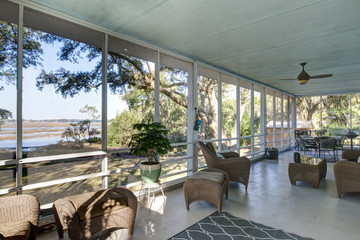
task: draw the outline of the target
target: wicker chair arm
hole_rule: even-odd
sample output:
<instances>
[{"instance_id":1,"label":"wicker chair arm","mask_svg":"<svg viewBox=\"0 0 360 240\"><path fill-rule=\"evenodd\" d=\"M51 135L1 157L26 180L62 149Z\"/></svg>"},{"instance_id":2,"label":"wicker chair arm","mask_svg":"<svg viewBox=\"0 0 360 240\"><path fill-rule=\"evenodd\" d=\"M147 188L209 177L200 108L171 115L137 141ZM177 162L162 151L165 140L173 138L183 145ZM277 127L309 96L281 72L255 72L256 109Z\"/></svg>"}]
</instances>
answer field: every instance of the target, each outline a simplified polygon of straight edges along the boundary
<instances>
[{"instance_id":1,"label":"wicker chair arm","mask_svg":"<svg viewBox=\"0 0 360 240\"><path fill-rule=\"evenodd\" d=\"M345 177L351 177L351 175L354 175L354 177L360 177L360 163L343 160L334 164L334 174L335 176L339 176L339 174L342 174L344 178Z\"/></svg>"},{"instance_id":2,"label":"wicker chair arm","mask_svg":"<svg viewBox=\"0 0 360 240\"><path fill-rule=\"evenodd\" d=\"M17 196L12 196L8 197L0 198L0 212L1 214L0 223L19 221L23 221L25 220L30 222L34 226L38 226L40 206L39 202L36 197L29 195L19 195Z\"/></svg>"},{"instance_id":3,"label":"wicker chair arm","mask_svg":"<svg viewBox=\"0 0 360 240\"><path fill-rule=\"evenodd\" d=\"M219 153L223 156L225 157L223 158L235 158L240 156L238 153L234 152L223 152Z\"/></svg>"},{"instance_id":4,"label":"wicker chair arm","mask_svg":"<svg viewBox=\"0 0 360 240\"><path fill-rule=\"evenodd\" d=\"M74 220L75 216L78 218L75 207L73 205L69 200L62 198L55 201L53 206L53 210L56 222L58 228L62 227L63 230L68 229L69 223Z\"/></svg>"},{"instance_id":5,"label":"wicker chair arm","mask_svg":"<svg viewBox=\"0 0 360 240\"><path fill-rule=\"evenodd\" d=\"M351 160L357 160L360 155L360 151L358 150L344 150L342 153L342 159Z\"/></svg>"},{"instance_id":6,"label":"wicker chair arm","mask_svg":"<svg viewBox=\"0 0 360 240\"><path fill-rule=\"evenodd\" d=\"M118 186L119 187L114 187L112 190L119 193L119 194L123 195L127 197L128 204L132 209L136 209L137 207L137 199L133 192L128 189L127 188Z\"/></svg>"},{"instance_id":7,"label":"wicker chair arm","mask_svg":"<svg viewBox=\"0 0 360 240\"><path fill-rule=\"evenodd\" d=\"M129 234L132 236L135 223L137 208L137 198L132 191L124 187L123 187L117 186L119 187L114 187L112 190L118 193L127 197L129 212L128 210L126 215L125 212L123 218L127 218L129 220L125 222L129 223L128 224Z\"/></svg>"},{"instance_id":8,"label":"wicker chair arm","mask_svg":"<svg viewBox=\"0 0 360 240\"><path fill-rule=\"evenodd\" d=\"M341 193L354 191L359 192L360 190L359 185L360 187L360 163L343 160L334 164L334 174L337 192L339 198L341 197Z\"/></svg>"},{"instance_id":9,"label":"wicker chair arm","mask_svg":"<svg viewBox=\"0 0 360 240\"><path fill-rule=\"evenodd\" d=\"M219 161L219 164L222 165L227 166L225 165L239 164L241 166L245 166L249 165L250 167L250 160L248 158L244 157L234 157L236 158L231 158L221 159L221 161Z\"/></svg>"},{"instance_id":10,"label":"wicker chair arm","mask_svg":"<svg viewBox=\"0 0 360 240\"><path fill-rule=\"evenodd\" d=\"M218 162L218 167L229 174L230 180L235 181L237 181L242 182L247 188L247 185L250 173L250 161L249 159L245 157L240 157L242 158L237 158L221 159L223 160Z\"/></svg>"}]
</instances>

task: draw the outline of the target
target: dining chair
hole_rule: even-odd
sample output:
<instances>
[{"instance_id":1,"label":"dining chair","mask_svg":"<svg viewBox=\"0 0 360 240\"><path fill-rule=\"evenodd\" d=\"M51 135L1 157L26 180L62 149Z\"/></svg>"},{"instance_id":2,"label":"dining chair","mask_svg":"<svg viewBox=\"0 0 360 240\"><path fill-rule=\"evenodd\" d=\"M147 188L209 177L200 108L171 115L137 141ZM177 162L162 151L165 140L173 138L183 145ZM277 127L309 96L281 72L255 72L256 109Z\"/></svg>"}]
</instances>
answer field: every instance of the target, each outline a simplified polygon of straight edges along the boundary
<instances>
[{"instance_id":1,"label":"dining chair","mask_svg":"<svg viewBox=\"0 0 360 240\"><path fill-rule=\"evenodd\" d=\"M319 157L321 157L321 152L324 152L324 158L326 158L325 156L325 152L327 151L331 157L330 151L331 152L332 150L334 154L335 162L337 159L337 157L335 153L336 149L336 140L333 138L323 138L319 139L319 150L318 148L319 153Z\"/></svg>"}]
</instances>

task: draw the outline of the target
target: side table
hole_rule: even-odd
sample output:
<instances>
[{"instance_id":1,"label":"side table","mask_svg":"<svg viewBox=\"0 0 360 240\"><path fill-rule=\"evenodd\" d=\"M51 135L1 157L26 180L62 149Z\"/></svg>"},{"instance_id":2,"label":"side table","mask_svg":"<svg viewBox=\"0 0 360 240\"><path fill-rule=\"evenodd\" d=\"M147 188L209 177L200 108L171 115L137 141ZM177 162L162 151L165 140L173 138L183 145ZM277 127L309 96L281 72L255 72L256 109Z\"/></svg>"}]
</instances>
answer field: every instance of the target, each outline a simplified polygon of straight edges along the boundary
<instances>
[{"instance_id":1,"label":"side table","mask_svg":"<svg viewBox=\"0 0 360 240\"><path fill-rule=\"evenodd\" d=\"M292 185L296 185L296 181L303 181L311 183L313 188L318 188L321 180L323 178L325 179L327 171L327 164L325 159L317 158L309 156L301 155L300 158L300 163L289 163L288 171L289 177L289 179Z\"/></svg>"},{"instance_id":2,"label":"side table","mask_svg":"<svg viewBox=\"0 0 360 240\"><path fill-rule=\"evenodd\" d=\"M144 202L143 202L147 197L147 206L149 206L149 213L151 210L151 208L155 199L155 194L157 191L161 191L162 196L164 199L164 192L160 181L159 181L155 183L146 183L143 181L142 180L141 188L139 192L139 203L145 206ZM144 198L142 202L141 200L142 193L144 190ZM165 206L165 201L164 204Z\"/></svg>"}]
</instances>

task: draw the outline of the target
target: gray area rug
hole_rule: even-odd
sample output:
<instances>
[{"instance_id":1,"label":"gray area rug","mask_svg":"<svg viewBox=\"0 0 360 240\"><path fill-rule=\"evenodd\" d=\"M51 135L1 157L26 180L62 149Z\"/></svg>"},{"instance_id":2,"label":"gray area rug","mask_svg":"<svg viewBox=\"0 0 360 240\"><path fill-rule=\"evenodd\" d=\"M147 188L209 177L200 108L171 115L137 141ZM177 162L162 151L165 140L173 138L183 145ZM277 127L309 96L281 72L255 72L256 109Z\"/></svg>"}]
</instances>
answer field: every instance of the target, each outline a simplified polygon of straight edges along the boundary
<instances>
[{"instance_id":1,"label":"gray area rug","mask_svg":"<svg viewBox=\"0 0 360 240\"><path fill-rule=\"evenodd\" d=\"M311 240L311 238L302 237L295 234L289 233L280 229L276 229L268 226L244 219L239 217L235 217L226 212L220 213L216 212L188 228L172 237L168 240L183 240L187 239L204 240L251 240Z\"/></svg>"}]
</instances>

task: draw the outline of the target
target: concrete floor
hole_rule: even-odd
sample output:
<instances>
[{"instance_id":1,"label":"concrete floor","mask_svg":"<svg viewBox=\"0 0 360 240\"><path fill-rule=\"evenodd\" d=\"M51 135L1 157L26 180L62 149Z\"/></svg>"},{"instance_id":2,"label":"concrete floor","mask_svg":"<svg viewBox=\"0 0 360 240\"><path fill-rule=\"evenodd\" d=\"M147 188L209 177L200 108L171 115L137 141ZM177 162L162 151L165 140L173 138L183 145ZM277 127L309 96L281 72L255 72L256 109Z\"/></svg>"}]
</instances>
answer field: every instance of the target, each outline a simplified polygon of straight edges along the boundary
<instances>
[{"instance_id":1,"label":"concrete floor","mask_svg":"<svg viewBox=\"0 0 360 240\"><path fill-rule=\"evenodd\" d=\"M291 185L288 178L288 163L293 159L293 151L281 153L278 160L265 160L252 164L248 194L244 190L244 186L236 183L230 183L229 199L223 201L223 210L237 216L306 237L328 240L360 240L360 193L354 193L344 194L341 199L337 197L333 173L333 163L327 163L328 171L326 179L321 181L319 189L313 189L310 184L298 181L296 186ZM133 240L154 239L158 240L167 239L217 210L215 206L201 200L190 205L190 211L186 211L183 195L182 188L177 189L165 192L166 198L158 197L151 211L143 207L138 208ZM48 232L38 234L38 240L51 239L58 239L55 228ZM166 200L165 208L163 206L164 200Z\"/></svg>"}]
</instances>

